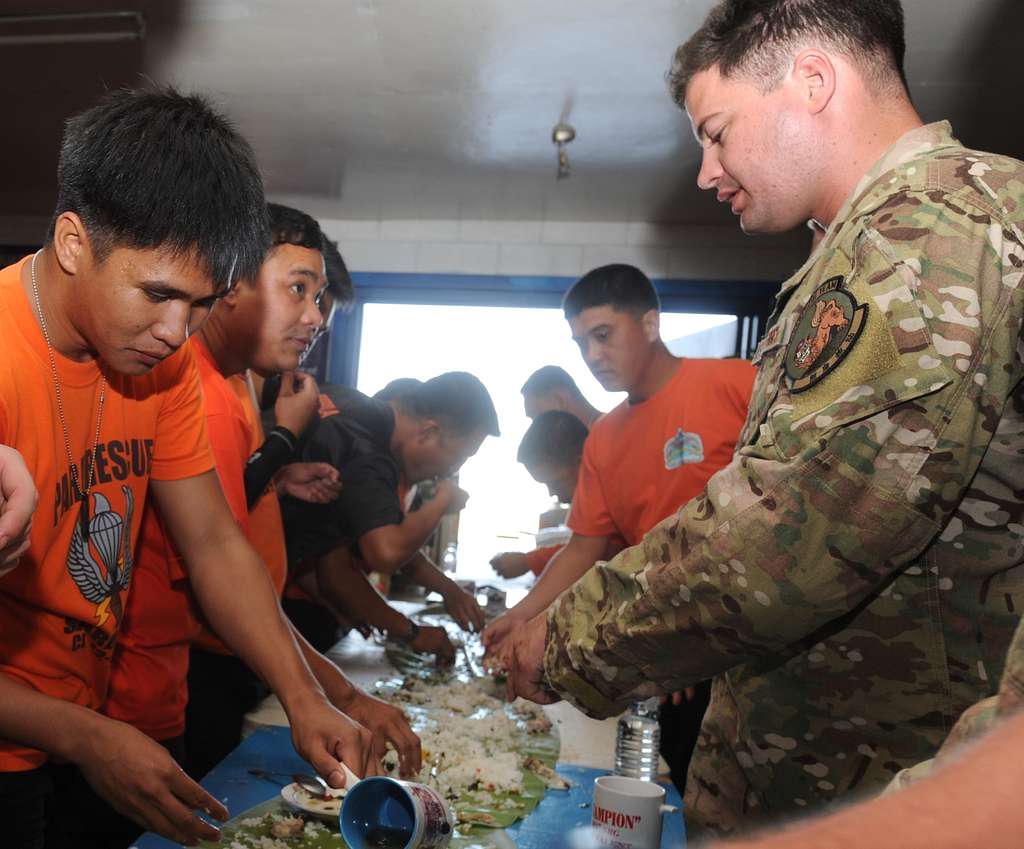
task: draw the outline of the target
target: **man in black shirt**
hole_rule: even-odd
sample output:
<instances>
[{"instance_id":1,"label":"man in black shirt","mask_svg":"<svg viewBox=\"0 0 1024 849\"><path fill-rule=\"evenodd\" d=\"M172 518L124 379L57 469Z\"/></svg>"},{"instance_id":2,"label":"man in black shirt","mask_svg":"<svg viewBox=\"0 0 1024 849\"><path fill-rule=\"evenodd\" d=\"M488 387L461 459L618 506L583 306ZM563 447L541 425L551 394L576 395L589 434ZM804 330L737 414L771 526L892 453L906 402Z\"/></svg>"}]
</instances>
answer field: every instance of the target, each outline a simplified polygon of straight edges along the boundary
<instances>
[{"instance_id":1,"label":"man in black shirt","mask_svg":"<svg viewBox=\"0 0 1024 849\"><path fill-rule=\"evenodd\" d=\"M444 515L460 511L468 496L449 479L479 448L486 436L499 434L496 412L487 390L472 374L451 371L420 384L411 383L406 391L383 402L346 387L329 386L322 389L330 403L301 452L304 461L329 463L339 471L343 485L339 499L329 504L313 505L289 499L282 501L290 565L301 577L315 571L319 593L334 607L351 610L353 596L372 604L358 580L356 561L364 562L366 570L390 574L402 569L410 579L440 593L451 615L464 628L481 628L484 614L471 596L460 589L418 551ZM454 651L441 629L420 628L377 598L376 617L368 617L365 603L356 608L363 619L408 642L414 649L434 652L446 660ZM400 486L440 477L434 497L406 515L399 494Z\"/></svg>"}]
</instances>

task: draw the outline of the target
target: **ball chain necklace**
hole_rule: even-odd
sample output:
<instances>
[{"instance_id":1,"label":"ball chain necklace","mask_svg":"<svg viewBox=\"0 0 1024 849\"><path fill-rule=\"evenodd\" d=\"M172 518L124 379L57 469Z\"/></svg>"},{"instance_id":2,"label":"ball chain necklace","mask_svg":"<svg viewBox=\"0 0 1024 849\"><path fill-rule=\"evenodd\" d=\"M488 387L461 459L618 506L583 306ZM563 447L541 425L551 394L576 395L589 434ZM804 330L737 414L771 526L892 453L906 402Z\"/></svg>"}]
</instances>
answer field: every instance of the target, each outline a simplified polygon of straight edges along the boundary
<instances>
[{"instance_id":1,"label":"ball chain necklace","mask_svg":"<svg viewBox=\"0 0 1024 849\"><path fill-rule=\"evenodd\" d=\"M80 530L84 540L88 543L90 517L89 496L95 477L96 457L105 399L106 379L105 374L101 378L95 433L90 461L89 473L83 490L71 448L69 433L64 410L62 387L59 378L54 351L42 308L36 274L36 261L40 251L32 256L30 267L31 283L37 312L41 328L46 344L55 391L58 415L62 430L63 439L75 493L81 493L81 505L79 513Z\"/></svg>"}]
</instances>

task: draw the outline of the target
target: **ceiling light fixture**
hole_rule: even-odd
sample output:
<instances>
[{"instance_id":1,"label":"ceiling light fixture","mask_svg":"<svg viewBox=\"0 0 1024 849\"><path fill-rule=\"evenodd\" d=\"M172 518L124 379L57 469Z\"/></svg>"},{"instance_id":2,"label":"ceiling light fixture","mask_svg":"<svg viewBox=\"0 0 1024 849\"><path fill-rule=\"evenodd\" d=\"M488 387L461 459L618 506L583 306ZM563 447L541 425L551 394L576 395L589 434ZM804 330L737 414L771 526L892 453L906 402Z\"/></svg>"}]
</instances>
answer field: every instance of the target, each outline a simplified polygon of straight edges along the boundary
<instances>
[{"instance_id":1,"label":"ceiling light fixture","mask_svg":"<svg viewBox=\"0 0 1024 849\"><path fill-rule=\"evenodd\" d=\"M567 149L567 145L575 139L576 131L572 126L560 120L552 130L552 142L557 146L557 165L556 180L567 179L571 174L570 163Z\"/></svg>"},{"instance_id":2,"label":"ceiling light fixture","mask_svg":"<svg viewBox=\"0 0 1024 849\"><path fill-rule=\"evenodd\" d=\"M145 36L145 19L139 11L111 11L106 12L0 15L0 46L24 46L48 44L104 43L116 42L141 41Z\"/></svg>"}]
</instances>

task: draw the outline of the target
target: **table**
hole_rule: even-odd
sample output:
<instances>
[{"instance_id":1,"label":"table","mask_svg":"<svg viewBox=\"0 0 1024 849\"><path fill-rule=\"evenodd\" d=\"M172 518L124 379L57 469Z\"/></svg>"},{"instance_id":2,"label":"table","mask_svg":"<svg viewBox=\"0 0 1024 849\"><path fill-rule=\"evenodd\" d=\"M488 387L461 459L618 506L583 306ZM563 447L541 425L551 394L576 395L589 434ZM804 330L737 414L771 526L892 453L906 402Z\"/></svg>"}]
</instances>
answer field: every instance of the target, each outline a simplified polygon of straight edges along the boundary
<instances>
[{"instance_id":1,"label":"table","mask_svg":"<svg viewBox=\"0 0 1024 849\"><path fill-rule=\"evenodd\" d=\"M595 721L565 702L545 707L545 711L559 732L561 748L558 771L574 782L574 788L567 793L548 793L534 812L506 831L520 849L565 849L564 835L575 826L590 824L594 778L609 773L614 757L616 718ZM249 768L289 774L314 771L293 750L287 727L287 718L277 698L271 695L246 718L246 740L205 778L201 784L224 803L234 816L279 794L279 785L248 775ZM386 659L383 646L352 631L325 654L357 685L370 690L375 682L396 674ZM678 849L685 844L682 814L666 815L662 849ZM178 845L148 833L134 844L140 849L169 849ZM388 601L407 615L422 607L423 602ZM667 803L682 807L677 790L665 780ZM667 775L667 766L662 762L662 773Z\"/></svg>"},{"instance_id":2,"label":"table","mask_svg":"<svg viewBox=\"0 0 1024 849\"><path fill-rule=\"evenodd\" d=\"M277 795L280 786L268 780L255 778L248 773L249 768L281 773L310 772L310 767L294 752L287 728L269 727L254 732L203 780L203 785L236 815ZM564 835L574 827L590 824L593 780L607 771L559 762L557 771L574 783L569 792L549 792L534 812L505 832L519 849L565 849ZM663 849L679 849L685 845L683 818L681 812L665 816L662 844ZM147 833L134 844L139 849L177 849L177 844ZM681 807L682 803L675 788L668 784L666 803Z\"/></svg>"}]
</instances>

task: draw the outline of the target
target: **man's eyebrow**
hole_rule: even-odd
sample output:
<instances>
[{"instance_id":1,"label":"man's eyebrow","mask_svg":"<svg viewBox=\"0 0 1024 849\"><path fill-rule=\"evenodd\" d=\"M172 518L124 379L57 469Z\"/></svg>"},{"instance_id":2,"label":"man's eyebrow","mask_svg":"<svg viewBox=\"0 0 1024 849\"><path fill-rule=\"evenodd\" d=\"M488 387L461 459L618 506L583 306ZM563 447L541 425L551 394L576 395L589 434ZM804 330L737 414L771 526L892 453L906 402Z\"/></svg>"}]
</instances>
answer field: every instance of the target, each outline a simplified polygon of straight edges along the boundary
<instances>
[{"instance_id":1,"label":"man's eyebrow","mask_svg":"<svg viewBox=\"0 0 1024 849\"><path fill-rule=\"evenodd\" d=\"M318 281L321 279L321 274L310 269L301 267L293 267L287 272L291 275L299 275L310 278L311 280Z\"/></svg>"},{"instance_id":2,"label":"man's eyebrow","mask_svg":"<svg viewBox=\"0 0 1024 849\"><path fill-rule=\"evenodd\" d=\"M163 280L146 280L142 283L152 292L170 298L191 301L192 295Z\"/></svg>"},{"instance_id":3,"label":"man's eyebrow","mask_svg":"<svg viewBox=\"0 0 1024 849\"><path fill-rule=\"evenodd\" d=\"M195 304L214 303L222 298L225 292L217 292L198 298L193 298L192 294L180 289L165 280L146 280L142 283L150 292L171 299L184 301Z\"/></svg>"}]
</instances>

